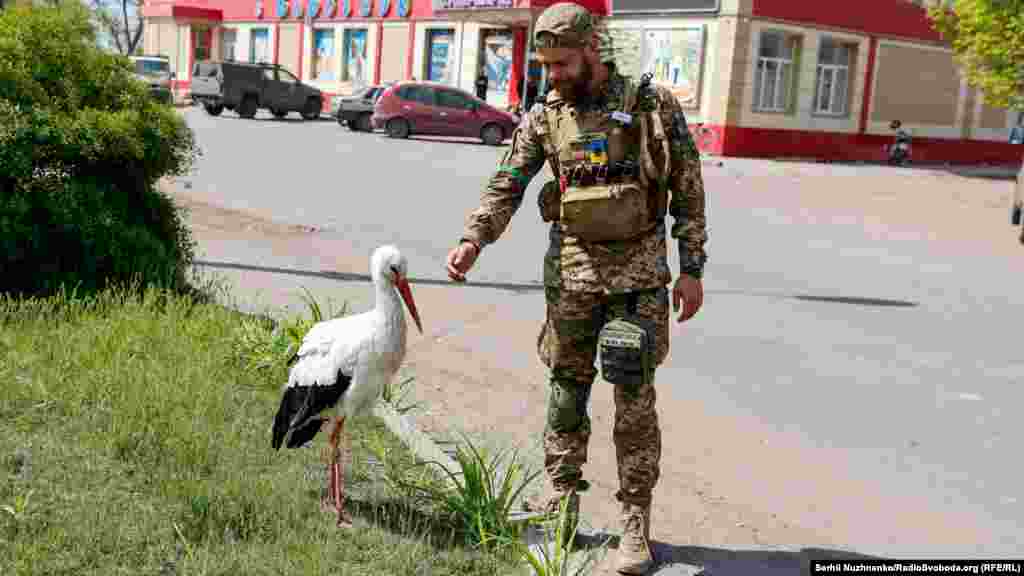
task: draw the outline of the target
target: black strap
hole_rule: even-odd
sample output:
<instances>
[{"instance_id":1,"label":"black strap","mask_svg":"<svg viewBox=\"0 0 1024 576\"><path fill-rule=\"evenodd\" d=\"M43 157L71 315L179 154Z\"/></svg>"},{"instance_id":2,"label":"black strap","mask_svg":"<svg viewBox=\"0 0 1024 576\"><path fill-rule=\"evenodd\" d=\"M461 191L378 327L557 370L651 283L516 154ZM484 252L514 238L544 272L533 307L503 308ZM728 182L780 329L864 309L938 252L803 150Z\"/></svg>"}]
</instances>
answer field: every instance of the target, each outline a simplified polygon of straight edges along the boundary
<instances>
[{"instance_id":1,"label":"black strap","mask_svg":"<svg viewBox=\"0 0 1024 576\"><path fill-rule=\"evenodd\" d=\"M631 315L636 315L639 296L639 293L636 291L632 291L627 294L627 298L626 302L627 308L627 313Z\"/></svg>"}]
</instances>

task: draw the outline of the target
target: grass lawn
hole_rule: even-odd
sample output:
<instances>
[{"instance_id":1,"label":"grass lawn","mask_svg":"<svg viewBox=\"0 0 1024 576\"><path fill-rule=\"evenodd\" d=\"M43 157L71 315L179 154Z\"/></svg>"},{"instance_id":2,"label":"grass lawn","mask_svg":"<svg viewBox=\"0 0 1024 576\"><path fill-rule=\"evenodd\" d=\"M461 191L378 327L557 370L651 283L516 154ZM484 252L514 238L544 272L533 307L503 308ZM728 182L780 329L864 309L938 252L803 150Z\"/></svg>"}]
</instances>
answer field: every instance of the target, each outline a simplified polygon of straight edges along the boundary
<instances>
[{"instance_id":1,"label":"grass lawn","mask_svg":"<svg viewBox=\"0 0 1024 576\"><path fill-rule=\"evenodd\" d=\"M493 575L520 572L512 563L453 544L460 540L439 518L389 492L372 489L368 465L356 469L350 507L357 521L354 530L337 530L333 514L321 511L319 499L324 480L323 432L308 449L272 451L269 432L287 370L283 364L257 370L239 356L241 315L217 306L149 292L142 298L113 293L86 300L59 298L18 302L0 299L0 529L0 575L224 574ZM383 448L398 461L412 458L378 421L368 415L348 424L357 463Z\"/></svg>"}]
</instances>

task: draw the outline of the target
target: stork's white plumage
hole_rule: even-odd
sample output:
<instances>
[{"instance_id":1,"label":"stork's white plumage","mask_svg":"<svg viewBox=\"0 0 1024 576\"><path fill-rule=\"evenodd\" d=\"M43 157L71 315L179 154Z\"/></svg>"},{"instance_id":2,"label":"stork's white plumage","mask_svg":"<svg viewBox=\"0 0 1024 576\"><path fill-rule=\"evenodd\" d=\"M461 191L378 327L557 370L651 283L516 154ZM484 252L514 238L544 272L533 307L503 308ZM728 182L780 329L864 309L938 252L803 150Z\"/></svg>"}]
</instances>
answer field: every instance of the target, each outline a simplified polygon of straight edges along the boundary
<instances>
[{"instance_id":1,"label":"stork's white plumage","mask_svg":"<svg viewBox=\"0 0 1024 576\"><path fill-rule=\"evenodd\" d=\"M343 509L342 483L343 477L338 458L338 441L345 419L368 409L380 395L382 387L394 377L404 358L406 347L406 322L399 296L404 302L421 333L421 323L407 279L407 261L395 246L385 245L373 252L370 267L376 294L376 307L366 313L320 322L314 325L305 336L299 349L288 362L293 364L274 423L272 445L277 450L287 437L287 448L298 448L311 441L327 420L321 413L334 411L334 427L330 434L329 474L330 478L328 496L337 511L339 527L347 522Z\"/></svg>"}]
</instances>

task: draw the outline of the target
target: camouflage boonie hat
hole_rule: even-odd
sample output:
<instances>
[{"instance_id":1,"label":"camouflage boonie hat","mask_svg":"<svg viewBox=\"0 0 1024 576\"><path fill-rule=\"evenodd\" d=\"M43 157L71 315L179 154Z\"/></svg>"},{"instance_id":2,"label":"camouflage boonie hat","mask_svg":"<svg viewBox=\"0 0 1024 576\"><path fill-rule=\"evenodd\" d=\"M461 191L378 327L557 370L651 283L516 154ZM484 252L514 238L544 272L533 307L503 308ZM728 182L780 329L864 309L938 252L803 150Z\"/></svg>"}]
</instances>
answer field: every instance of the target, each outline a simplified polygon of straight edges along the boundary
<instances>
[{"instance_id":1,"label":"camouflage boonie hat","mask_svg":"<svg viewBox=\"0 0 1024 576\"><path fill-rule=\"evenodd\" d=\"M536 22L534 35L536 48L579 48L584 46L597 27L596 19L589 10L573 2L559 2L550 6L543 11Z\"/></svg>"}]
</instances>

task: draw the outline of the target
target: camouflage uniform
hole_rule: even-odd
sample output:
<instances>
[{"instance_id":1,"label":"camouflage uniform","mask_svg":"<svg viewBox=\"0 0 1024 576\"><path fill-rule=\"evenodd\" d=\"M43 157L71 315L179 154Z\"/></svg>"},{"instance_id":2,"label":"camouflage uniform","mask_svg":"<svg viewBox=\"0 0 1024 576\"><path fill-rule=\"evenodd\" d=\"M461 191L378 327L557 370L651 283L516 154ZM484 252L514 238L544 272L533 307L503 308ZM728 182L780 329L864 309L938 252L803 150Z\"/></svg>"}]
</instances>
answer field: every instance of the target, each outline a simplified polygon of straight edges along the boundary
<instances>
[{"instance_id":1,"label":"camouflage uniform","mask_svg":"<svg viewBox=\"0 0 1024 576\"><path fill-rule=\"evenodd\" d=\"M590 431L587 404L595 377L598 333L607 321L624 313L630 293L636 294L636 313L651 320L656 327L655 366L664 360L669 350L669 289L671 274L667 261L666 227L663 219L647 233L626 241L590 243L566 233L557 221L551 225L544 269L547 317L537 341L540 357L549 368L551 389L544 443L546 471L555 490L566 493L576 488L585 462ZM548 93L545 103L537 103L522 119L504 159L483 193L480 207L469 215L462 238L483 247L498 240L522 202L526 188L547 159L538 131L546 107L568 107L572 110L606 112L621 109L628 80L611 66L609 80L599 95L582 104L562 100L554 89ZM674 218L670 233L679 243L682 271L700 279L705 259L704 245L706 241L704 195L698 152L686 130L679 103L667 90L659 87L656 91L663 127L683 124L682 137L670 138L671 173L667 187L671 192L667 211ZM659 476L661 437L655 406L656 393L653 385L645 385L630 393L616 386L614 435L620 480L618 500L646 507ZM547 9L538 24L538 40L545 31L557 34L556 39L583 37L596 29L602 43L601 60L611 62L611 52L606 31L575 5L568 5L563 19L557 13L565 4L557 4ZM544 28L542 21L559 25Z\"/></svg>"}]
</instances>

